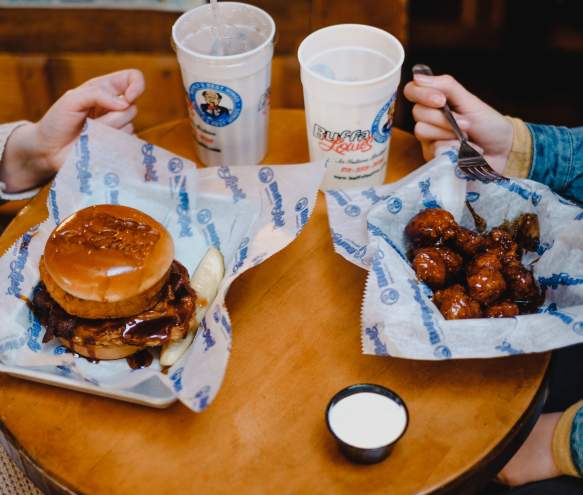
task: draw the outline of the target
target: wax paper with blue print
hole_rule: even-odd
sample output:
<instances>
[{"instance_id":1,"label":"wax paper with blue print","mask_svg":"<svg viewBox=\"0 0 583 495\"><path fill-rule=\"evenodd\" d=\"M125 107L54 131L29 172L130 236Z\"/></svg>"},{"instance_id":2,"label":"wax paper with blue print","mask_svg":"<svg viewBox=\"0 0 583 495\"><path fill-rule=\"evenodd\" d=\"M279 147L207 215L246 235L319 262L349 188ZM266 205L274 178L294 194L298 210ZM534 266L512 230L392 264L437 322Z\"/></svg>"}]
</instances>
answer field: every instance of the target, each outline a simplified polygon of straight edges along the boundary
<instances>
[{"instance_id":1,"label":"wax paper with blue print","mask_svg":"<svg viewBox=\"0 0 583 495\"><path fill-rule=\"evenodd\" d=\"M227 366L233 334L225 302L225 295L232 281L246 270L258 264L286 246L299 234L313 210L324 167L317 163L301 165L196 168L194 164L165 150L123 133L89 121L50 189L47 202L49 219L25 233L0 260L0 304L4 322L0 329L0 371L31 370L44 380L71 381L88 384L104 391L115 390L118 396L138 390L147 396L149 384L155 376L158 390L161 385L195 411L204 410L218 392ZM38 264L47 238L56 225L76 211L87 206L102 203L122 204L142 210L162 223L172 235L175 246L175 257L192 273L210 246L218 248L224 256L226 274L191 347L181 360L163 374L156 358L150 367L132 371L125 360L92 362L69 353L55 339L43 344L44 330L27 306L39 281Z\"/></svg>"},{"instance_id":2,"label":"wax paper with blue print","mask_svg":"<svg viewBox=\"0 0 583 495\"><path fill-rule=\"evenodd\" d=\"M327 191L326 195L332 239L337 253L369 272L363 296L361 340L363 353L426 360L473 358L487 358L546 351L583 342L583 210L557 195L544 185L528 180L513 180L486 184L466 177L456 166L457 156L453 150L448 150L398 182L372 188ZM524 213L536 213L540 224L540 241L535 251L523 255L523 264L532 268L536 280L545 291L545 301L538 313L508 318L446 320L431 300L431 289L419 281L406 257L407 247L404 230L410 219L423 208L440 207L450 211L461 225L475 230L474 221L466 205L466 199L491 229Z\"/></svg>"}]
</instances>

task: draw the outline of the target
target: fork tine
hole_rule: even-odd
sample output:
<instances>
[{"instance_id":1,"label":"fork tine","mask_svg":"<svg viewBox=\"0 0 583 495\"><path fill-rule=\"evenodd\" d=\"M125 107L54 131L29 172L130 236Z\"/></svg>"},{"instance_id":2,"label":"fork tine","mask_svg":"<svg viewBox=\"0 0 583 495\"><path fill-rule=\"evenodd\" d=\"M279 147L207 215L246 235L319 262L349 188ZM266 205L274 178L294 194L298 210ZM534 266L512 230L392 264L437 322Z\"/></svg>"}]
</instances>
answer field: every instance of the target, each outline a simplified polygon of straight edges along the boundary
<instances>
[{"instance_id":1,"label":"fork tine","mask_svg":"<svg viewBox=\"0 0 583 495\"><path fill-rule=\"evenodd\" d=\"M508 180L507 178L498 173L489 165L483 167L483 172L487 174L490 178L491 181L502 180Z\"/></svg>"},{"instance_id":2,"label":"fork tine","mask_svg":"<svg viewBox=\"0 0 583 495\"><path fill-rule=\"evenodd\" d=\"M461 165L460 168L465 174L470 176L481 181L485 180L486 176L480 171L478 167L467 165Z\"/></svg>"},{"instance_id":3,"label":"fork tine","mask_svg":"<svg viewBox=\"0 0 583 495\"><path fill-rule=\"evenodd\" d=\"M489 166L481 166L479 167L478 167L480 171L485 177L488 181L493 181L497 179L497 177L496 172L492 170Z\"/></svg>"}]
</instances>

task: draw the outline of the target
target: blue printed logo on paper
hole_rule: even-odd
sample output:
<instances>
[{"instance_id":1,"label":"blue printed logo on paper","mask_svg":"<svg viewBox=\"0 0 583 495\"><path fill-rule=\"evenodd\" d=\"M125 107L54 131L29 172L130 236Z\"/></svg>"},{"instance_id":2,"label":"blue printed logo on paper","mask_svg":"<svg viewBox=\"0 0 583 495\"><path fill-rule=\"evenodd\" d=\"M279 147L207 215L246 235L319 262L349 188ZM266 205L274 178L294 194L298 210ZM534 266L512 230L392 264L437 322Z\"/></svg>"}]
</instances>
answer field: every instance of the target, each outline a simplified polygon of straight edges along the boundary
<instances>
[{"instance_id":1,"label":"blue printed logo on paper","mask_svg":"<svg viewBox=\"0 0 583 495\"><path fill-rule=\"evenodd\" d=\"M524 354L524 351L514 348L507 340L503 340L500 344L495 347L495 349L503 353L510 355L517 355Z\"/></svg>"},{"instance_id":2,"label":"blue printed logo on paper","mask_svg":"<svg viewBox=\"0 0 583 495\"><path fill-rule=\"evenodd\" d=\"M307 223L309 216L309 200L305 197L301 197L297 202L294 208L296 215L296 223L297 233L299 233Z\"/></svg>"},{"instance_id":3,"label":"blue printed logo on paper","mask_svg":"<svg viewBox=\"0 0 583 495\"><path fill-rule=\"evenodd\" d=\"M281 193L273 171L270 167L262 167L258 173L258 177L261 183L266 185L265 191L273 206L271 212L273 225L275 229L282 228L285 224L285 212L283 208L283 197Z\"/></svg>"},{"instance_id":4,"label":"blue printed logo on paper","mask_svg":"<svg viewBox=\"0 0 583 495\"><path fill-rule=\"evenodd\" d=\"M306 208L307 208L308 204L308 200L306 197L302 197L296 204L295 207L295 211L299 213L300 212Z\"/></svg>"},{"instance_id":5,"label":"blue printed logo on paper","mask_svg":"<svg viewBox=\"0 0 583 495\"><path fill-rule=\"evenodd\" d=\"M208 209L203 209L198 212L197 217L197 221L201 224L206 224L211 220L212 216L211 211Z\"/></svg>"},{"instance_id":6,"label":"blue printed logo on paper","mask_svg":"<svg viewBox=\"0 0 583 495\"><path fill-rule=\"evenodd\" d=\"M23 235L19 243L16 244L13 250L14 259L11 261L9 266L10 272L8 276L9 281L9 285L5 293L19 298L21 294L21 288L24 281L23 271L24 271L29 254L29 246L32 239L38 232L39 226L35 226Z\"/></svg>"},{"instance_id":7,"label":"blue printed logo on paper","mask_svg":"<svg viewBox=\"0 0 583 495\"><path fill-rule=\"evenodd\" d=\"M174 174L179 174L183 169L183 162L180 158L176 157L171 158L168 163L168 170Z\"/></svg>"},{"instance_id":8,"label":"blue printed logo on paper","mask_svg":"<svg viewBox=\"0 0 583 495\"><path fill-rule=\"evenodd\" d=\"M59 209L57 201L57 196L55 188L56 187L56 183L54 180L50 187L49 194L49 198L50 210L56 225L60 224L60 216Z\"/></svg>"},{"instance_id":9,"label":"blue printed logo on paper","mask_svg":"<svg viewBox=\"0 0 583 495\"><path fill-rule=\"evenodd\" d=\"M399 292L396 290L392 288L387 288L382 291L381 294L380 298L382 303L386 305L391 305L395 303L399 300Z\"/></svg>"},{"instance_id":10,"label":"blue printed logo on paper","mask_svg":"<svg viewBox=\"0 0 583 495\"><path fill-rule=\"evenodd\" d=\"M350 255L356 259L362 259L366 254L367 250L367 246L362 246L348 239L343 238L343 236L339 233L333 233L332 236L334 244L339 247L343 249Z\"/></svg>"},{"instance_id":11,"label":"blue printed logo on paper","mask_svg":"<svg viewBox=\"0 0 583 495\"><path fill-rule=\"evenodd\" d=\"M402 208L402 202L400 198L396 197L390 197L387 201L386 203L387 209L391 214L396 214L400 212Z\"/></svg>"},{"instance_id":12,"label":"blue printed logo on paper","mask_svg":"<svg viewBox=\"0 0 583 495\"><path fill-rule=\"evenodd\" d=\"M92 175L90 171L90 163L89 138L88 134L81 134L78 141L77 148L77 156L78 158L76 162L77 176L79 183L79 191L84 194L88 195L92 195L91 182Z\"/></svg>"},{"instance_id":13,"label":"blue printed logo on paper","mask_svg":"<svg viewBox=\"0 0 583 495\"><path fill-rule=\"evenodd\" d=\"M479 199L480 195L478 192L468 192L466 195L466 200L471 203L475 202Z\"/></svg>"},{"instance_id":14,"label":"blue printed logo on paper","mask_svg":"<svg viewBox=\"0 0 583 495\"><path fill-rule=\"evenodd\" d=\"M367 335L374 346L374 351L375 355L389 355L387 348L385 343L383 343L380 337L380 333L376 325L365 329L365 334Z\"/></svg>"},{"instance_id":15,"label":"blue printed logo on paper","mask_svg":"<svg viewBox=\"0 0 583 495\"><path fill-rule=\"evenodd\" d=\"M108 188L113 189L117 187L119 185L120 181L119 177L116 173L110 172L104 176L104 183Z\"/></svg>"},{"instance_id":16,"label":"blue printed logo on paper","mask_svg":"<svg viewBox=\"0 0 583 495\"><path fill-rule=\"evenodd\" d=\"M33 310L29 310L28 318L29 322L29 326L27 329L27 345L30 350L34 352L40 352L41 348L41 338L40 338L42 330L41 324L32 311ZM34 292L35 292L40 288L37 286Z\"/></svg>"},{"instance_id":17,"label":"blue printed logo on paper","mask_svg":"<svg viewBox=\"0 0 583 495\"><path fill-rule=\"evenodd\" d=\"M209 400L210 390L210 386L207 385L203 387L195 394L194 399L198 404L198 408L199 410L203 410L207 407Z\"/></svg>"},{"instance_id":18,"label":"blue printed logo on paper","mask_svg":"<svg viewBox=\"0 0 583 495\"><path fill-rule=\"evenodd\" d=\"M241 242L237 251L234 265L232 271L233 273L237 273L238 271L243 265L248 256L249 237L245 237Z\"/></svg>"},{"instance_id":19,"label":"blue printed logo on paper","mask_svg":"<svg viewBox=\"0 0 583 495\"><path fill-rule=\"evenodd\" d=\"M172 382L174 386L175 391L178 393L182 390L183 386L182 382L182 378L183 368L180 368L174 372L170 377L170 379Z\"/></svg>"},{"instance_id":20,"label":"blue printed logo on paper","mask_svg":"<svg viewBox=\"0 0 583 495\"><path fill-rule=\"evenodd\" d=\"M380 109L375 118L372 125L371 132L375 141L379 143L386 143L390 136L393 124L395 108L396 92L395 92L388 102Z\"/></svg>"},{"instance_id":21,"label":"blue printed logo on paper","mask_svg":"<svg viewBox=\"0 0 583 495\"><path fill-rule=\"evenodd\" d=\"M439 359L450 359L452 355L451 351L448 346L444 345L438 345L434 350L434 356Z\"/></svg>"},{"instance_id":22,"label":"blue printed logo on paper","mask_svg":"<svg viewBox=\"0 0 583 495\"><path fill-rule=\"evenodd\" d=\"M234 204L243 199L247 197L246 195L238 184L239 180L237 176L233 175L230 170L228 166L220 166L218 169L218 176L225 182L225 186L231 190Z\"/></svg>"},{"instance_id":23,"label":"blue printed logo on paper","mask_svg":"<svg viewBox=\"0 0 583 495\"><path fill-rule=\"evenodd\" d=\"M194 82L189 89L189 96L190 102L196 113L206 124L217 127L223 127L228 125L235 121L239 116L242 110L243 105L242 100L238 93L226 86L207 82Z\"/></svg>"},{"instance_id":24,"label":"blue printed logo on paper","mask_svg":"<svg viewBox=\"0 0 583 495\"><path fill-rule=\"evenodd\" d=\"M104 177L103 181L105 186L109 189L108 194L107 201L111 204L119 204L119 191L118 187L120 182L119 176L115 173L109 171Z\"/></svg>"},{"instance_id":25,"label":"blue printed logo on paper","mask_svg":"<svg viewBox=\"0 0 583 495\"><path fill-rule=\"evenodd\" d=\"M142 147L143 163L145 170L145 174L144 178L146 182L158 182L158 176L155 167L157 160L154 154L154 145L149 143L145 143Z\"/></svg>"},{"instance_id":26,"label":"blue printed logo on paper","mask_svg":"<svg viewBox=\"0 0 583 495\"><path fill-rule=\"evenodd\" d=\"M361 214L361 208L356 205L350 204L352 205L347 205L344 210L345 214L352 217L355 217Z\"/></svg>"},{"instance_id":27,"label":"blue printed logo on paper","mask_svg":"<svg viewBox=\"0 0 583 495\"><path fill-rule=\"evenodd\" d=\"M583 321L579 321L574 323L572 328L574 333L575 332L578 335L583 336Z\"/></svg>"},{"instance_id":28,"label":"blue printed logo on paper","mask_svg":"<svg viewBox=\"0 0 583 495\"><path fill-rule=\"evenodd\" d=\"M262 168L261 168L258 174L259 179L262 183L266 184L272 181L274 177L274 173L272 169L268 167L264 167Z\"/></svg>"},{"instance_id":29,"label":"blue printed logo on paper","mask_svg":"<svg viewBox=\"0 0 583 495\"><path fill-rule=\"evenodd\" d=\"M202 209L197 213L196 218L198 223L204 226L203 232L208 245L211 245L220 250L220 238L217 231L216 226L214 222L212 222L212 212L208 209Z\"/></svg>"}]
</instances>

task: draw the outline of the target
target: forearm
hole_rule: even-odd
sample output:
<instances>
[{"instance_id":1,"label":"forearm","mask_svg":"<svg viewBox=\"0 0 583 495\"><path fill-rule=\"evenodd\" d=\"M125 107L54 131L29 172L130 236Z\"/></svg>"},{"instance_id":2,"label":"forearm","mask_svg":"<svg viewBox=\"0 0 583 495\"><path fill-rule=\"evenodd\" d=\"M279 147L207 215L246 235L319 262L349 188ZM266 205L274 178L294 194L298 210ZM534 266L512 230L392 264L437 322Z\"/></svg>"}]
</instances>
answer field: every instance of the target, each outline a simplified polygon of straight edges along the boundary
<instances>
[{"instance_id":1,"label":"forearm","mask_svg":"<svg viewBox=\"0 0 583 495\"><path fill-rule=\"evenodd\" d=\"M553 458L558 468L563 474L580 477L583 476L583 401L580 401L563 413L554 431L552 444Z\"/></svg>"}]
</instances>

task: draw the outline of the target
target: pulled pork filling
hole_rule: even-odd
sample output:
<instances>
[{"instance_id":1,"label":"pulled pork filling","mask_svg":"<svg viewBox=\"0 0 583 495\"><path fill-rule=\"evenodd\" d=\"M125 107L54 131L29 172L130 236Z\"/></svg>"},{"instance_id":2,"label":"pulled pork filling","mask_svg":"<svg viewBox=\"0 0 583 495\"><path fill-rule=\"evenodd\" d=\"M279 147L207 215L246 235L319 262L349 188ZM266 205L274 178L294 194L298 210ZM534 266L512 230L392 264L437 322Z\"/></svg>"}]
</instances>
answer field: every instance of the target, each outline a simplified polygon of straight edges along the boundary
<instances>
[{"instance_id":1,"label":"pulled pork filling","mask_svg":"<svg viewBox=\"0 0 583 495\"><path fill-rule=\"evenodd\" d=\"M189 283L189 276L185 267L174 260L169 271L168 281L161 289L157 303L149 309L135 316L115 319L85 319L68 314L57 304L47 291L43 283L40 283L33 297L33 311L46 330L43 341L47 342L54 337L60 337L81 345L100 345L109 346L120 345L155 346L178 340L186 335L195 311L196 295Z\"/></svg>"}]
</instances>

